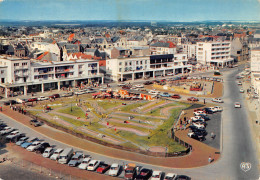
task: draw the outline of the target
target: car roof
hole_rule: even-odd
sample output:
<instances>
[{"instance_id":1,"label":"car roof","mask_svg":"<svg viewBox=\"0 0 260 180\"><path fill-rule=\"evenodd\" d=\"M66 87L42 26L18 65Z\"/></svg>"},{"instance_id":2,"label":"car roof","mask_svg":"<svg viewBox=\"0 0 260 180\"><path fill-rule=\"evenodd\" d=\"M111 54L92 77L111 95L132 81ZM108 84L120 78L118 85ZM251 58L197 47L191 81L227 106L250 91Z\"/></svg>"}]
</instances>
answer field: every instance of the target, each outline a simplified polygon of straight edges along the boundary
<instances>
[{"instance_id":1,"label":"car roof","mask_svg":"<svg viewBox=\"0 0 260 180\"><path fill-rule=\"evenodd\" d=\"M110 166L113 167L117 167L120 166L116 163L114 163Z\"/></svg>"},{"instance_id":2,"label":"car roof","mask_svg":"<svg viewBox=\"0 0 260 180\"><path fill-rule=\"evenodd\" d=\"M55 152L59 152L64 150L61 148L57 148L59 149L55 150Z\"/></svg>"},{"instance_id":3,"label":"car roof","mask_svg":"<svg viewBox=\"0 0 260 180\"><path fill-rule=\"evenodd\" d=\"M162 171L153 171L153 175L158 175L162 173Z\"/></svg>"}]
</instances>

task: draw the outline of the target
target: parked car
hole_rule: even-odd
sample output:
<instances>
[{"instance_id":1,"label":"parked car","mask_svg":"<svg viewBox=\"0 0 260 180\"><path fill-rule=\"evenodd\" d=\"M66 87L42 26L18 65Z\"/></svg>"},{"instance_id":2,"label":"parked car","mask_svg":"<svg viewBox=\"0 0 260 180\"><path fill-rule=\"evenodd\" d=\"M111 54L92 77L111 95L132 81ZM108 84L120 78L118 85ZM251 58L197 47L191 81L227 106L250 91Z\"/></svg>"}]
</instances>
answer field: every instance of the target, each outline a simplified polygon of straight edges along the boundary
<instances>
[{"instance_id":1,"label":"parked car","mask_svg":"<svg viewBox=\"0 0 260 180\"><path fill-rule=\"evenodd\" d=\"M5 135L10 133L15 130L14 128L10 127L6 126L8 127L4 127L3 130L0 131L0 135Z\"/></svg>"},{"instance_id":2,"label":"parked car","mask_svg":"<svg viewBox=\"0 0 260 180\"><path fill-rule=\"evenodd\" d=\"M203 111L198 111L194 112L195 117L196 116L205 115L206 117L206 113Z\"/></svg>"},{"instance_id":3,"label":"parked car","mask_svg":"<svg viewBox=\"0 0 260 180\"><path fill-rule=\"evenodd\" d=\"M111 166L108 174L111 176L118 176L120 169L120 168L119 164L115 163L114 162Z\"/></svg>"},{"instance_id":4,"label":"parked car","mask_svg":"<svg viewBox=\"0 0 260 180\"><path fill-rule=\"evenodd\" d=\"M196 123L191 124L200 129L204 129L205 127L205 125L201 123L198 122Z\"/></svg>"},{"instance_id":5,"label":"parked car","mask_svg":"<svg viewBox=\"0 0 260 180\"><path fill-rule=\"evenodd\" d=\"M33 142L30 146L26 148L27 150L32 152L33 151L39 147L41 147L39 146L43 143L40 141L37 141Z\"/></svg>"},{"instance_id":6,"label":"parked car","mask_svg":"<svg viewBox=\"0 0 260 180\"><path fill-rule=\"evenodd\" d=\"M99 173L103 173L102 174L106 172L110 167L111 166L105 163L101 162L97 168L97 170L95 170Z\"/></svg>"},{"instance_id":7,"label":"parked car","mask_svg":"<svg viewBox=\"0 0 260 180\"><path fill-rule=\"evenodd\" d=\"M146 81L145 83L144 81L144 85L149 85L154 83L150 81Z\"/></svg>"},{"instance_id":8,"label":"parked car","mask_svg":"<svg viewBox=\"0 0 260 180\"><path fill-rule=\"evenodd\" d=\"M240 81L236 84L241 85L242 85L242 82Z\"/></svg>"},{"instance_id":9,"label":"parked car","mask_svg":"<svg viewBox=\"0 0 260 180\"><path fill-rule=\"evenodd\" d=\"M39 101L48 100L50 98L43 96L41 96L36 99Z\"/></svg>"},{"instance_id":10,"label":"parked car","mask_svg":"<svg viewBox=\"0 0 260 180\"><path fill-rule=\"evenodd\" d=\"M136 175L137 174L136 169L136 165L131 163L130 162L125 170L124 179L129 180L135 179L134 178Z\"/></svg>"},{"instance_id":11,"label":"parked car","mask_svg":"<svg viewBox=\"0 0 260 180\"><path fill-rule=\"evenodd\" d=\"M48 97L51 99L58 98L60 98L60 95L58 94L54 94Z\"/></svg>"},{"instance_id":12,"label":"parked car","mask_svg":"<svg viewBox=\"0 0 260 180\"><path fill-rule=\"evenodd\" d=\"M34 141L38 141L39 139L35 137L31 138L30 140L26 141L23 143L21 143L21 147L26 148L30 146Z\"/></svg>"},{"instance_id":13,"label":"parked car","mask_svg":"<svg viewBox=\"0 0 260 180\"><path fill-rule=\"evenodd\" d=\"M13 104L11 105L16 104L18 103L14 100L10 100L8 101L4 101L4 105L8 105Z\"/></svg>"},{"instance_id":14,"label":"parked car","mask_svg":"<svg viewBox=\"0 0 260 180\"><path fill-rule=\"evenodd\" d=\"M181 96L177 94L175 94L171 96L173 99L181 99Z\"/></svg>"},{"instance_id":15,"label":"parked car","mask_svg":"<svg viewBox=\"0 0 260 180\"><path fill-rule=\"evenodd\" d=\"M126 85L126 83L121 82L123 83L118 83L117 86L121 87Z\"/></svg>"},{"instance_id":16,"label":"parked car","mask_svg":"<svg viewBox=\"0 0 260 180\"><path fill-rule=\"evenodd\" d=\"M204 111L208 114L213 114L214 113L211 109L207 108L204 108L203 111Z\"/></svg>"},{"instance_id":17,"label":"parked car","mask_svg":"<svg viewBox=\"0 0 260 180\"><path fill-rule=\"evenodd\" d=\"M77 95L81 95L87 93L85 91L81 90L79 91L77 91L73 94Z\"/></svg>"},{"instance_id":18,"label":"parked car","mask_svg":"<svg viewBox=\"0 0 260 180\"><path fill-rule=\"evenodd\" d=\"M100 163L100 161L98 160L91 160L88 165L87 170L90 171L95 171L99 165Z\"/></svg>"},{"instance_id":19,"label":"parked car","mask_svg":"<svg viewBox=\"0 0 260 180\"><path fill-rule=\"evenodd\" d=\"M199 101L199 99L194 97L191 97L186 100L194 102Z\"/></svg>"},{"instance_id":20,"label":"parked car","mask_svg":"<svg viewBox=\"0 0 260 180\"><path fill-rule=\"evenodd\" d=\"M70 166L74 167L81 163L83 159L83 152L76 152L72 157L68 164Z\"/></svg>"},{"instance_id":21,"label":"parked car","mask_svg":"<svg viewBox=\"0 0 260 180\"><path fill-rule=\"evenodd\" d=\"M244 89L242 87L239 92L242 93L244 93Z\"/></svg>"},{"instance_id":22,"label":"parked car","mask_svg":"<svg viewBox=\"0 0 260 180\"><path fill-rule=\"evenodd\" d=\"M234 107L237 108L241 108L241 104L239 102L235 102Z\"/></svg>"},{"instance_id":23,"label":"parked car","mask_svg":"<svg viewBox=\"0 0 260 180\"><path fill-rule=\"evenodd\" d=\"M161 180L162 176L162 171L153 171L152 175L151 180Z\"/></svg>"},{"instance_id":24,"label":"parked car","mask_svg":"<svg viewBox=\"0 0 260 180\"><path fill-rule=\"evenodd\" d=\"M50 156L50 159L53 160L58 160L60 155L63 151L63 149L61 148L59 148L56 150L55 151L53 154L53 155Z\"/></svg>"},{"instance_id":25,"label":"parked car","mask_svg":"<svg viewBox=\"0 0 260 180\"><path fill-rule=\"evenodd\" d=\"M74 93L72 92L67 92L69 93L62 94L61 97L68 97L73 96Z\"/></svg>"},{"instance_id":26,"label":"parked car","mask_svg":"<svg viewBox=\"0 0 260 180\"><path fill-rule=\"evenodd\" d=\"M152 170L151 169L143 168L143 170L142 168L140 172L135 178L135 180L148 180L152 175Z\"/></svg>"},{"instance_id":27,"label":"parked car","mask_svg":"<svg viewBox=\"0 0 260 180\"><path fill-rule=\"evenodd\" d=\"M50 145L50 144L46 142L43 142L40 146L35 149L35 152L39 154L40 154L44 153L45 149L51 146Z\"/></svg>"},{"instance_id":28,"label":"parked car","mask_svg":"<svg viewBox=\"0 0 260 180\"><path fill-rule=\"evenodd\" d=\"M191 132L193 133L188 133L188 137L192 138L196 140L201 141L205 138L203 135L195 133Z\"/></svg>"},{"instance_id":29,"label":"parked car","mask_svg":"<svg viewBox=\"0 0 260 180\"><path fill-rule=\"evenodd\" d=\"M30 125L33 125L35 127L41 126L42 124L42 123L35 119L31 120L30 121Z\"/></svg>"},{"instance_id":30,"label":"parked car","mask_svg":"<svg viewBox=\"0 0 260 180\"><path fill-rule=\"evenodd\" d=\"M28 102L33 102L38 100L38 98L34 97L30 98L29 97Z\"/></svg>"},{"instance_id":31,"label":"parked car","mask_svg":"<svg viewBox=\"0 0 260 180\"><path fill-rule=\"evenodd\" d=\"M199 116L206 121L210 120L210 118L206 115L200 114Z\"/></svg>"},{"instance_id":32,"label":"parked car","mask_svg":"<svg viewBox=\"0 0 260 180\"><path fill-rule=\"evenodd\" d=\"M167 92L163 92L163 93L159 95L162 97L171 97L171 95Z\"/></svg>"},{"instance_id":33,"label":"parked car","mask_svg":"<svg viewBox=\"0 0 260 180\"><path fill-rule=\"evenodd\" d=\"M144 85L140 84L136 84L138 85L135 85L135 87L140 88L144 88Z\"/></svg>"},{"instance_id":34,"label":"parked car","mask_svg":"<svg viewBox=\"0 0 260 180\"><path fill-rule=\"evenodd\" d=\"M195 126L191 125L190 127L189 125L189 130L190 128L189 132L192 132L202 134L204 136L208 135L207 134L207 131L204 129L200 129Z\"/></svg>"},{"instance_id":35,"label":"parked car","mask_svg":"<svg viewBox=\"0 0 260 180\"><path fill-rule=\"evenodd\" d=\"M177 174L173 173L167 173L164 178L164 180L175 180L175 179L177 176Z\"/></svg>"},{"instance_id":36,"label":"parked car","mask_svg":"<svg viewBox=\"0 0 260 180\"><path fill-rule=\"evenodd\" d=\"M218 98L214 98L213 97L212 102L223 103L224 101L222 99Z\"/></svg>"},{"instance_id":37,"label":"parked car","mask_svg":"<svg viewBox=\"0 0 260 180\"><path fill-rule=\"evenodd\" d=\"M16 146L17 144L19 146L27 140L30 138L28 137L24 136L26 137L22 137L16 142Z\"/></svg>"},{"instance_id":38,"label":"parked car","mask_svg":"<svg viewBox=\"0 0 260 180\"><path fill-rule=\"evenodd\" d=\"M219 110L214 107L208 107L212 112L213 110L213 113L219 112L217 111Z\"/></svg>"},{"instance_id":39,"label":"parked car","mask_svg":"<svg viewBox=\"0 0 260 180\"><path fill-rule=\"evenodd\" d=\"M176 179L177 180L191 180L191 178L185 175L178 175Z\"/></svg>"},{"instance_id":40,"label":"parked car","mask_svg":"<svg viewBox=\"0 0 260 180\"><path fill-rule=\"evenodd\" d=\"M9 141L13 142L14 143L15 143L21 139L21 138L26 136L25 135L24 133L19 133L15 135L13 135L10 139L9 137Z\"/></svg>"},{"instance_id":41,"label":"parked car","mask_svg":"<svg viewBox=\"0 0 260 180\"><path fill-rule=\"evenodd\" d=\"M52 155L55 151L55 149L51 147L49 147L45 149L42 155L43 157L48 158L52 156Z\"/></svg>"},{"instance_id":42,"label":"parked car","mask_svg":"<svg viewBox=\"0 0 260 180\"><path fill-rule=\"evenodd\" d=\"M160 94L160 92L155 90L151 90L147 93L151 94L156 95Z\"/></svg>"},{"instance_id":43,"label":"parked car","mask_svg":"<svg viewBox=\"0 0 260 180\"><path fill-rule=\"evenodd\" d=\"M91 157L89 155L87 158L86 156L78 167L80 169L86 170L90 161L91 161Z\"/></svg>"},{"instance_id":44,"label":"parked car","mask_svg":"<svg viewBox=\"0 0 260 180\"><path fill-rule=\"evenodd\" d=\"M73 155L73 151L74 153L73 148L65 148L59 156L58 162L62 164L64 164L68 163L68 162L71 158Z\"/></svg>"},{"instance_id":45,"label":"parked car","mask_svg":"<svg viewBox=\"0 0 260 180\"><path fill-rule=\"evenodd\" d=\"M10 133L5 137L7 139L5 140L9 140L12 139L15 135L19 134L19 131L15 130L16 131L13 131Z\"/></svg>"},{"instance_id":46,"label":"parked car","mask_svg":"<svg viewBox=\"0 0 260 180\"><path fill-rule=\"evenodd\" d=\"M219 106L215 106L214 108L219 112L223 111L223 108Z\"/></svg>"}]
</instances>

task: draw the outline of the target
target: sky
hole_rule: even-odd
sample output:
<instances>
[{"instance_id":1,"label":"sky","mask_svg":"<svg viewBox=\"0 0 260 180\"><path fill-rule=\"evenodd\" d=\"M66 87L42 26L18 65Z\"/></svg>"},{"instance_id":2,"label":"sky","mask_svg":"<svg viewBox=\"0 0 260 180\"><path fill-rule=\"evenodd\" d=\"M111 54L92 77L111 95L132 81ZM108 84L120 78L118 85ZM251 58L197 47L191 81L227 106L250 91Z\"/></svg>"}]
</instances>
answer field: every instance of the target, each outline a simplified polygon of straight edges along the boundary
<instances>
[{"instance_id":1,"label":"sky","mask_svg":"<svg viewBox=\"0 0 260 180\"><path fill-rule=\"evenodd\" d=\"M182 22L212 20L233 20L252 21L250 20L260 21L260 0L0 0L0 20L8 19L13 20L152 20L157 21L161 20L166 21Z\"/></svg>"}]
</instances>

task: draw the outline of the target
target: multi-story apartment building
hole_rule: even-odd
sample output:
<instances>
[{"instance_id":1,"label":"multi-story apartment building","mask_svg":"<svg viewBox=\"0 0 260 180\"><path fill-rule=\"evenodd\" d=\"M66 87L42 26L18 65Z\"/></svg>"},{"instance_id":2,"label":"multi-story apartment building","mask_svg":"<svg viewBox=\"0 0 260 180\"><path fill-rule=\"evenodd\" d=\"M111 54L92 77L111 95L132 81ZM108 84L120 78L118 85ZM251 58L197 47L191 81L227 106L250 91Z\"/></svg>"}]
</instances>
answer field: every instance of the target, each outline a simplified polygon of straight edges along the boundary
<instances>
[{"instance_id":1,"label":"multi-story apartment building","mask_svg":"<svg viewBox=\"0 0 260 180\"><path fill-rule=\"evenodd\" d=\"M191 70L192 66L187 64L187 58L185 62L178 59L175 60L173 54L166 54L164 55L157 55L138 57L120 58L107 60L106 67L106 71L112 80L117 81L121 81L125 79L129 79L136 80L134 79L149 77L164 76L168 73L183 73L187 70Z\"/></svg>"},{"instance_id":2,"label":"multi-story apartment building","mask_svg":"<svg viewBox=\"0 0 260 180\"><path fill-rule=\"evenodd\" d=\"M95 60L84 60L80 59L75 61L39 62L32 60L26 59L22 59L10 57L1 57L0 60L0 72L6 75L2 77L0 73L0 78L6 78L1 80L0 86L5 89L6 97L10 91L23 91L25 95L29 92L33 92L40 91L44 92L45 90L56 89L60 90L60 88L65 87L73 87L78 86L82 82L88 83L93 81L103 83L103 74L99 74L99 62Z\"/></svg>"},{"instance_id":3,"label":"multi-story apartment building","mask_svg":"<svg viewBox=\"0 0 260 180\"><path fill-rule=\"evenodd\" d=\"M252 85L255 89L258 94L260 94L260 47L258 47L251 50L251 83Z\"/></svg>"},{"instance_id":4,"label":"multi-story apartment building","mask_svg":"<svg viewBox=\"0 0 260 180\"><path fill-rule=\"evenodd\" d=\"M212 41L210 42L197 42L197 62L202 64L207 65L221 66L223 67L227 65L232 64L234 63L234 59L230 57L231 45L229 41Z\"/></svg>"}]
</instances>

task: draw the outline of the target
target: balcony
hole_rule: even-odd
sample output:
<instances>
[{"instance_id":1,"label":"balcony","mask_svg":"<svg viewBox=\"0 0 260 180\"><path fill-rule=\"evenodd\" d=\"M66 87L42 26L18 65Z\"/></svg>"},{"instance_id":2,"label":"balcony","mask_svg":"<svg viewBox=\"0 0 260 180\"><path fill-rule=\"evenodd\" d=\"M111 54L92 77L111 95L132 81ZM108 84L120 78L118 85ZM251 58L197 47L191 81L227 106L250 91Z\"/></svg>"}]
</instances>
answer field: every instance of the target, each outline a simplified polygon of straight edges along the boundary
<instances>
[{"instance_id":1,"label":"balcony","mask_svg":"<svg viewBox=\"0 0 260 180\"><path fill-rule=\"evenodd\" d=\"M29 68L28 65L26 66L14 66L14 68L15 70L20 69L28 69Z\"/></svg>"}]
</instances>

